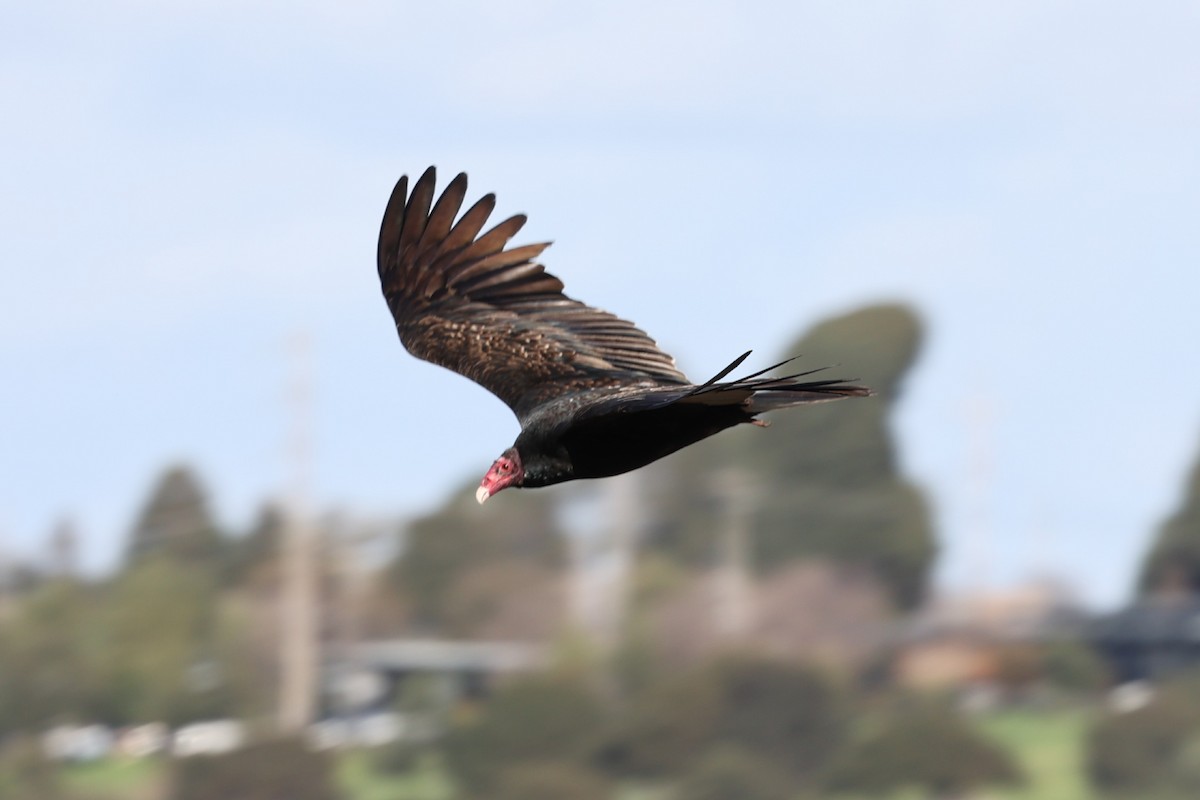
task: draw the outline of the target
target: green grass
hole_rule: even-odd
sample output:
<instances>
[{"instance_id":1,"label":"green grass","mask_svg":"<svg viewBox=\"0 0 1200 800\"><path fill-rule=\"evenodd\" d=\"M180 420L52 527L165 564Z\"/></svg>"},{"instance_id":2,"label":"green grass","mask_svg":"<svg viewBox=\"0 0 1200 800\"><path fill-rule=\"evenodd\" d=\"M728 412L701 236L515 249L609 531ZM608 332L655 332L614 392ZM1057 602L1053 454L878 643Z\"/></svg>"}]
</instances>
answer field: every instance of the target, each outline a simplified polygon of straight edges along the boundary
<instances>
[{"instance_id":1,"label":"green grass","mask_svg":"<svg viewBox=\"0 0 1200 800\"><path fill-rule=\"evenodd\" d=\"M166 765L162 759L149 758L137 760L111 759L68 766L63 768L60 775L64 787L71 793L101 800L155 800L162 795L166 777Z\"/></svg>"},{"instance_id":2,"label":"green grass","mask_svg":"<svg viewBox=\"0 0 1200 800\"><path fill-rule=\"evenodd\" d=\"M1032 711L1008 711L974 718L975 723L983 733L1011 753L1025 773L1028 782L1023 786L1011 788L987 787L976 793L987 800L1095 800L1085 780L1082 769L1084 740L1088 719L1087 714L1077 711L1036 712ZM874 797L869 800L925 800L926 794L909 789L883 798ZM867 798L839 797L838 800L867 800Z\"/></svg>"},{"instance_id":3,"label":"green grass","mask_svg":"<svg viewBox=\"0 0 1200 800\"><path fill-rule=\"evenodd\" d=\"M437 764L427 760L407 775L393 776L378 772L372 766L370 754L362 751L352 751L340 756L335 779L348 800L451 800L453 792L447 777ZM60 773L63 785L71 794L98 800L159 800L164 796L167 772L165 762L159 758L133 761L111 759L64 767Z\"/></svg>"},{"instance_id":4,"label":"green grass","mask_svg":"<svg viewBox=\"0 0 1200 800\"><path fill-rule=\"evenodd\" d=\"M1023 788L992 792L990 796L1003 800L1092 800L1093 796L1083 775L1083 748L1088 719L1085 713L1073 711L1044 712L1014 711L981 717L979 721L980 729L1011 752L1026 772L1028 784Z\"/></svg>"},{"instance_id":5,"label":"green grass","mask_svg":"<svg viewBox=\"0 0 1200 800\"><path fill-rule=\"evenodd\" d=\"M628 785L620 788L617 795L617 800L671 800L670 787L641 785Z\"/></svg>"},{"instance_id":6,"label":"green grass","mask_svg":"<svg viewBox=\"0 0 1200 800\"><path fill-rule=\"evenodd\" d=\"M454 795L453 788L440 765L433 759L424 759L410 773L394 776L381 773L373 768L370 754L363 751L352 751L345 754L339 759L337 771L337 782L348 800L451 800Z\"/></svg>"}]
</instances>

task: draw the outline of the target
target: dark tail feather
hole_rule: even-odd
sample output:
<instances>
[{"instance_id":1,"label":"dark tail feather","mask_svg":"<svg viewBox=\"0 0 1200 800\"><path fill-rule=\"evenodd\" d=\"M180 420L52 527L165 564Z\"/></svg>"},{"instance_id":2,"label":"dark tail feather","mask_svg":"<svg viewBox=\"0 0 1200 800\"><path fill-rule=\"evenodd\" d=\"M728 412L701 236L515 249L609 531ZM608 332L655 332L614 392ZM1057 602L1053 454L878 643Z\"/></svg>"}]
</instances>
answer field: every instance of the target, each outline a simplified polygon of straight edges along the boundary
<instances>
[{"instance_id":1,"label":"dark tail feather","mask_svg":"<svg viewBox=\"0 0 1200 800\"><path fill-rule=\"evenodd\" d=\"M755 387L753 396L749 399L749 409L753 414L813 403L830 401L846 397L869 397L874 393L868 387L857 385L840 380L827 380L811 382L780 381L774 384Z\"/></svg>"},{"instance_id":2,"label":"dark tail feather","mask_svg":"<svg viewBox=\"0 0 1200 800\"><path fill-rule=\"evenodd\" d=\"M752 351L746 351L714 376L694 391L693 394L701 392L713 386L719 381L725 377L743 362L751 355Z\"/></svg>"},{"instance_id":3,"label":"dark tail feather","mask_svg":"<svg viewBox=\"0 0 1200 800\"><path fill-rule=\"evenodd\" d=\"M760 376L793 360L788 360L733 381L719 382L750 354L746 353L704 384L697 386L672 402L695 403L717 406L741 404L751 415L794 406L834 400L846 397L865 397L874 394L869 388L844 379L832 379L812 381L797 380L829 368L824 367L788 375L764 378Z\"/></svg>"}]
</instances>

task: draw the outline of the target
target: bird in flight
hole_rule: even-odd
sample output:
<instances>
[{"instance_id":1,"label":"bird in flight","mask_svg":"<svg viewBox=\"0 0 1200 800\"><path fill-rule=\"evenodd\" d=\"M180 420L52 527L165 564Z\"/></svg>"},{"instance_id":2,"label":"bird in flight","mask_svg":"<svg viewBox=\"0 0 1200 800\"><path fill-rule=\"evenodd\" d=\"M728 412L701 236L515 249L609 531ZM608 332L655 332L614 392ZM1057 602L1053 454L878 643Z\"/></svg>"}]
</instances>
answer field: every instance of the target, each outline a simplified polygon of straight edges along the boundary
<instances>
[{"instance_id":1,"label":"bird in flight","mask_svg":"<svg viewBox=\"0 0 1200 800\"><path fill-rule=\"evenodd\" d=\"M485 195L459 216L468 189L465 172L456 176L434 202L436 173L430 166L410 188L407 175L399 179L384 212L378 245L378 269L384 294L403 346L414 356L458 372L493 393L513 410L522 428L514 443L495 460L475 492L479 504L507 487L541 487L575 479L607 477L634 470L735 425L747 423L766 427L760 413L816 402L870 394L870 389L837 379L800 381L817 370L778 377L762 377L788 361L736 380L722 381L751 354L745 353L705 383L693 384L647 334L630 322L565 296L563 283L535 261L550 243L507 246L526 221L524 214L511 217L480 234L496 204L494 194Z\"/></svg>"}]
</instances>

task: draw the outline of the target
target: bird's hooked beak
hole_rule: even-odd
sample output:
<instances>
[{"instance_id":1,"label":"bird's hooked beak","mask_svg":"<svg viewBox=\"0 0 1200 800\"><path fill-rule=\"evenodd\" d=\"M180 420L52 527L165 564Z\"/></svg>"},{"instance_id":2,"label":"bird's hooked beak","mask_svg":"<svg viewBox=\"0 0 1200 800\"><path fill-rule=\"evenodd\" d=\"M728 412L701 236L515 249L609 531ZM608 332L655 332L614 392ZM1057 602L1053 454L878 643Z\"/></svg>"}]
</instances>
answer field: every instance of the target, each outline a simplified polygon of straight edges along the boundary
<instances>
[{"instance_id":1,"label":"bird's hooked beak","mask_svg":"<svg viewBox=\"0 0 1200 800\"><path fill-rule=\"evenodd\" d=\"M477 489L475 496L478 503L482 504L492 495L511 485L519 485L525 479L520 457L515 448L510 448L493 463Z\"/></svg>"}]
</instances>

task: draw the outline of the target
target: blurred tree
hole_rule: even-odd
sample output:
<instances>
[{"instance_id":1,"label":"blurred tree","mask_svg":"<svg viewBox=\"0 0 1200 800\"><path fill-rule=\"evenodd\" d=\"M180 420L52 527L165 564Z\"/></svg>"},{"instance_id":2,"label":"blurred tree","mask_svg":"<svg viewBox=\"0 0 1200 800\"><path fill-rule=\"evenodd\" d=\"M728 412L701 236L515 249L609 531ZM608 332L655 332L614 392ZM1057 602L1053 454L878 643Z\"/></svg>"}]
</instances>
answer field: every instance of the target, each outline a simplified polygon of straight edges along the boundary
<instances>
[{"instance_id":1,"label":"blurred tree","mask_svg":"<svg viewBox=\"0 0 1200 800\"><path fill-rule=\"evenodd\" d=\"M617 689L624 697L635 698L658 685L669 666L663 656L661 644L661 630L655 627L657 609L664 601L677 593L681 585L686 585L691 576L690 572L671 559L652 553L643 556L635 562L629 594L630 603L616 647L611 656L611 677L616 683Z\"/></svg>"},{"instance_id":2,"label":"blurred tree","mask_svg":"<svg viewBox=\"0 0 1200 800\"><path fill-rule=\"evenodd\" d=\"M778 568L797 558L815 556L869 567L889 589L896 604L910 608L920 600L936 550L929 515L922 493L901 474L888 421L921 344L920 322L909 309L894 305L876 305L823 322L788 348L786 354L804 356L784 369L810 369L840 364L827 374L857 378L877 391L875 398L816 405L770 416L771 431L739 430L686 450L654 471L649 492L654 509L648 530L648 545L689 563L708 564L716 551L716 538L724 529L721 492L745 495L752 509L754 559L760 571ZM741 475L742 487L731 485Z\"/></svg>"},{"instance_id":3,"label":"blurred tree","mask_svg":"<svg viewBox=\"0 0 1200 800\"><path fill-rule=\"evenodd\" d=\"M39 565L23 561L10 561L0 576L0 595L8 599L20 599L34 592L42 586L52 577L44 568Z\"/></svg>"},{"instance_id":4,"label":"blurred tree","mask_svg":"<svg viewBox=\"0 0 1200 800\"><path fill-rule=\"evenodd\" d=\"M1066 691L1087 694L1098 693L1110 685L1111 675L1107 664L1093 649L1082 643L1067 641L1050 643L1042 649L1040 671L1043 679L1052 686Z\"/></svg>"},{"instance_id":5,"label":"blurred tree","mask_svg":"<svg viewBox=\"0 0 1200 800\"><path fill-rule=\"evenodd\" d=\"M790 414L775 414L773 435L766 438L753 463L760 480L768 482L772 490L761 496L755 542L760 566L775 566L798 555L820 555L870 567L891 590L898 605L911 608L921 599L936 550L930 520L921 491L901 475L888 419L902 392L902 382L920 351L921 327L916 315L902 306L878 305L823 322L787 349L789 354L801 353L806 367L842 364L877 392L877 398L819 405Z\"/></svg>"},{"instance_id":6,"label":"blurred tree","mask_svg":"<svg viewBox=\"0 0 1200 800\"><path fill-rule=\"evenodd\" d=\"M146 558L116 579L104 611L103 630L106 645L107 721L118 723L159 721L174 724L239 713L253 707L250 700L256 688L247 684L249 651L241 626L220 601L214 578L189 568L168 557Z\"/></svg>"},{"instance_id":7,"label":"blurred tree","mask_svg":"<svg viewBox=\"0 0 1200 800\"><path fill-rule=\"evenodd\" d=\"M411 612L417 625L451 635L465 635L486 622L487 601L481 607L478 594L470 601L454 597L462 589L462 582L474 570L499 563L520 563L552 569L562 568L564 560L564 547L550 496L544 493L520 492L506 498L506 502L488 507L484 516L475 500L473 485L457 491L441 509L412 523L407 532L405 546L389 569L390 578L411 601ZM507 581L497 579L501 593Z\"/></svg>"},{"instance_id":8,"label":"blurred tree","mask_svg":"<svg viewBox=\"0 0 1200 800\"><path fill-rule=\"evenodd\" d=\"M252 574L268 565L275 565L282 556L286 524L286 520L283 510L275 503L266 503L261 507L251 528L245 535L229 544L229 580L235 585L243 584Z\"/></svg>"},{"instance_id":9,"label":"blurred tree","mask_svg":"<svg viewBox=\"0 0 1200 800\"><path fill-rule=\"evenodd\" d=\"M716 740L722 700L719 683L712 669L695 669L683 674L662 675L655 684L634 696L607 730L597 751L597 762L605 771L618 777L661 778L673 776L685 771L697 755Z\"/></svg>"},{"instance_id":10,"label":"blurred tree","mask_svg":"<svg viewBox=\"0 0 1200 800\"><path fill-rule=\"evenodd\" d=\"M411 631L411 618L410 599L402 590L393 577L382 570L376 570L367 577L365 584L360 586L359 605L359 635L364 638L393 638L405 635Z\"/></svg>"},{"instance_id":11,"label":"blurred tree","mask_svg":"<svg viewBox=\"0 0 1200 800\"><path fill-rule=\"evenodd\" d=\"M806 781L813 781L846 743L849 717L848 703L844 691L821 671L809 666L792 664L768 658L743 655L719 661L715 666L721 705L717 725L717 738L771 761L791 774Z\"/></svg>"},{"instance_id":12,"label":"blurred tree","mask_svg":"<svg viewBox=\"0 0 1200 800\"><path fill-rule=\"evenodd\" d=\"M547 641L564 628L566 607L565 585L560 575L543 566L511 559L468 569L457 579L447 597L443 612L445 630L491 640Z\"/></svg>"},{"instance_id":13,"label":"blurred tree","mask_svg":"<svg viewBox=\"0 0 1200 800\"><path fill-rule=\"evenodd\" d=\"M789 775L796 783L813 785L845 742L848 717L847 699L840 688L816 669L756 656L727 657L685 673L665 675L657 685L631 701L598 747L597 759L606 771L621 777L663 777L685 772L703 750L723 743L771 763L774 769Z\"/></svg>"},{"instance_id":14,"label":"blurred tree","mask_svg":"<svg viewBox=\"0 0 1200 800\"><path fill-rule=\"evenodd\" d=\"M333 781L333 761L327 753L313 751L300 740L286 739L257 743L225 755L193 757L174 761L170 800L214 800L221 797L230 800L341 800Z\"/></svg>"},{"instance_id":15,"label":"blurred tree","mask_svg":"<svg viewBox=\"0 0 1200 800\"><path fill-rule=\"evenodd\" d=\"M689 800L793 800L795 792L786 775L775 765L740 748L729 746L721 746L704 755L685 775L676 793L677 797Z\"/></svg>"},{"instance_id":16,"label":"blurred tree","mask_svg":"<svg viewBox=\"0 0 1200 800\"><path fill-rule=\"evenodd\" d=\"M603 777L583 766L573 763L557 761L538 762L534 761L515 765L502 771L499 775L495 789L489 789L478 795L479 800L608 800L613 797L611 788Z\"/></svg>"},{"instance_id":17,"label":"blurred tree","mask_svg":"<svg viewBox=\"0 0 1200 800\"><path fill-rule=\"evenodd\" d=\"M1139 591L1142 595L1157 594L1200 594L1200 460L1194 467L1184 486L1183 500L1179 509L1162 524L1156 539L1143 563L1139 580Z\"/></svg>"},{"instance_id":18,"label":"blurred tree","mask_svg":"<svg viewBox=\"0 0 1200 800\"><path fill-rule=\"evenodd\" d=\"M376 749L372 756L372 763L382 772L396 774L409 773L422 762L432 760L436 755L436 739L448 729L456 701L454 679L446 675L430 674L412 674L401 680L394 706L395 711L404 718L412 733Z\"/></svg>"},{"instance_id":19,"label":"blurred tree","mask_svg":"<svg viewBox=\"0 0 1200 800\"><path fill-rule=\"evenodd\" d=\"M165 471L157 481L131 532L126 557L126 566L131 565L148 556L167 556L185 564L209 568L215 575L221 571L225 554L223 540L209 511L207 497L195 474L187 466L173 466Z\"/></svg>"},{"instance_id":20,"label":"blurred tree","mask_svg":"<svg viewBox=\"0 0 1200 800\"><path fill-rule=\"evenodd\" d=\"M960 798L977 788L988 785L1016 785L1024 781L1020 768L1008 753L974 731L960 715L942 705L922 700L901 703L886 716L878 727L848 749L831 772L830 787L837 791L877 796L907 787L922 787L931 798Z\"/></svg>"},{"instance_id":21,"label":"blurred tree","mask_svg":"<svg viewBox=\"0 0 1200 800\"><path fill-rule=\"evenodd\" d=\"M491 789L502 772L521 764L558 761L584 765L594 750L605 717L602 705L592 688L580 677L555 674L522 676L501 689L483 709L479 718L454 728L444 741L447 763L455 779L470 792L477 793Z\"/></svg>"},{"instance_id":22,"label":"blurred tree","mask_svg":"<svg viewBox=\"0 0 1200 800\"><path fill-rule=\"evenodd\" d=\"M37 730L59 721L86 720L100 709L103 689L100 670L104 641L98 618L95 591L73 581L59 580L46 583L23 600L0 625L0 733L22 730Z\"/></svg>"},{"instance_id":23,"label":"blurred tree","mask_svg":"<svg viewBox=\"0 0 1200 800\"><path fill-rule=\"evenodd\" d=\"M1176 773L1176 781L1182 796L1190 798L1200 797L1200 731L1195 731L1182 745L1175 757L1172 771Z\"/></svg>"},{"instance_id":24,"label":"blurred tree","mask_svg":"<svg viewBox=\"0 0 1200 800\"><path fill-rule=\"evenodd\" d=\"M36 737L25 735L7 737L0 749L0 796L6 800L62 800L68 797L63 787L57 768L45 756ZM70 800L77 800L73 794Z\"/></svg>"}]
</instances>

